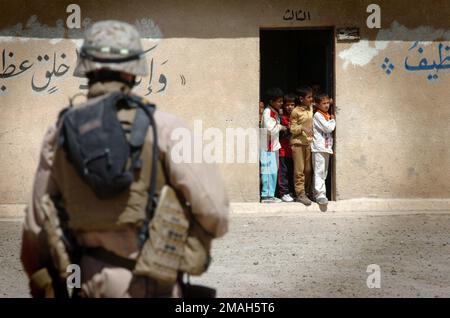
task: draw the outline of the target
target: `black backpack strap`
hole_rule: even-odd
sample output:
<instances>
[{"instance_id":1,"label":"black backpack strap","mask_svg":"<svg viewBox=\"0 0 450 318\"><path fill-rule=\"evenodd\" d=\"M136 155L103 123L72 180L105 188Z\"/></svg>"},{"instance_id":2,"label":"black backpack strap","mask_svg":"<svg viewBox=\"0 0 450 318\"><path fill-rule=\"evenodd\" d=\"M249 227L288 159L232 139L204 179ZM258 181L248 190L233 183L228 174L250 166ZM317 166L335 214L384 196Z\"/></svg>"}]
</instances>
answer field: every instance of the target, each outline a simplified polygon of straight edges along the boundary
<instances>
[{"instance_id":1,"label":"black backpack strap","mask_svg":"<svg viewBox=\"0 0 450 318\"><path fill-rule=\"evenodd\" d=\"M130 96L131 100L139 105L138 109L144 112L152 129L153 141L152 153L151 174L148 195L148 200L146 208L146 219L144 220L144 224L139 235L139 242L141 249L148 236L148 232L149 224L153 216L157 201L156 195L158 163L159 159L158 137L155 119L154 116L155 105L142 102L142 100L138 97ZM137 133L131 138L133 142L140 143L145 141L145 135ZM133 124L133 128L137 127L144 124L144 120L135 120ZM138 111L135 115L138 116Z\"/></svg>"},{"instance_id":2,"label":"black backpack strap","mask_svg":"<svg viewBox=\"0 0 450 318\"><path fill-rule=\"evenodd\" d=\"M131 128L131 134L129 142L130 146L131 154L131 167L133 170L137 170L141 169L142 165L142 161L140 158L142 147L144 143L150 123L150 119L142 108L137 108L134 121Z\"/></svg>"}]
</instances>

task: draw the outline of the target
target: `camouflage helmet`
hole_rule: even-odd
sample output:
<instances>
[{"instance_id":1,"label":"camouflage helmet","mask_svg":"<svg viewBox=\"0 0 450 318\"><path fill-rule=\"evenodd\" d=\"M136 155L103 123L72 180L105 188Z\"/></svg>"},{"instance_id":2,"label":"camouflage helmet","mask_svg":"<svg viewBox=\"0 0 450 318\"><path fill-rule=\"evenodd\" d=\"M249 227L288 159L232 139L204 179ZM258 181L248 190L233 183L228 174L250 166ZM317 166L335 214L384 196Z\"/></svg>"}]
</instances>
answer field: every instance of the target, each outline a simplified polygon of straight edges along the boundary
<instances>
[{"instance_id":1,"label":"camouflage helmet","mask_svg":"<svg viewBox=\"0 0 450 318\"><path fill-rule=\"evenodd\" d=\"M139 32L130 24L118 21L110 20L95 23L87 30L74 72L74 76L81 77L85 77L89 72L101 69L106 69L124 72L138 76L146 76L148 69L141 44Z\"/></svg>"}]
</instances>

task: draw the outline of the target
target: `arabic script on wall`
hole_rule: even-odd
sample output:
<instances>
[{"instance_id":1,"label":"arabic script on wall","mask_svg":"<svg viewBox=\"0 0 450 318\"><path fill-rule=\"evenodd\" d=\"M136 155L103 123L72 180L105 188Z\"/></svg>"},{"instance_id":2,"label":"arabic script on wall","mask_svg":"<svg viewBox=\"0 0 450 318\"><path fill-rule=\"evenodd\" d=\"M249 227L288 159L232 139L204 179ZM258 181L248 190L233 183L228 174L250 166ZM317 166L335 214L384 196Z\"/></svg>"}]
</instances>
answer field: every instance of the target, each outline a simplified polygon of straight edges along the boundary
<instances>
[{"instance_id":1,"label":"arabic script on wall","mask_svg":"<svg viewBox=\"0 0 450 318\"><path fill-rule=\"evenodd\" d=\"M309 11L300 10L286 9L283 15L283 20L286 21L300 21L311 20L311 16Z\"/></svg>"},{"instance_id":2,"label":"arabic script on wall","mask_svg":"<svg viewBox=\"0 0 450 318\"><path fill-rule=\"evenodd\" d=\"M438 80L440 75L447 74L450 67L450 47L449 43L436 43L437 45L426 46L417 41L412 44L407 53L402 64L405 71L423 75L429 82ZM384 57L383 64L382 62L381 67L387 76L391 75L396 69L395 62L388 57Z\"/></svg>"},{"instance_id":3,"label":"arabic script on wall","mask_svg":"<svg viewBox=\"0 0 450 318\"><path fill-rule=\"evenodd\" d=\"M59 49L54 45L51 51L46 48L39 50L43 53L34 54L32 53L28 54L26 43L17 50L11 49L7 47L0 48L1 55L0 62L0 96L4 96L12 94L17 94L20 92L15 90L18 81L27 83L28 89L37 94L42 95L50 95L60 91L60 84L66 79L71 77L76 64L77 49L69 50ZM136 87L138 89L144 90L143 95L159 94L165 92L168 86L168 78L164 72L164 68L168 62L167 58L160 61L153 53L157 46L157 44L145 51L145 58L147 59L149 67L149 76L145 78L137 78ZM79 82L79 89L86 90L87 88L86 80L76 78ZM17 54L18 50L28 57L20 59ZM182 85L185 84L186 79L182 75ZM19 88L23 90L22 83Z\"/></svg>"}]
</instances>

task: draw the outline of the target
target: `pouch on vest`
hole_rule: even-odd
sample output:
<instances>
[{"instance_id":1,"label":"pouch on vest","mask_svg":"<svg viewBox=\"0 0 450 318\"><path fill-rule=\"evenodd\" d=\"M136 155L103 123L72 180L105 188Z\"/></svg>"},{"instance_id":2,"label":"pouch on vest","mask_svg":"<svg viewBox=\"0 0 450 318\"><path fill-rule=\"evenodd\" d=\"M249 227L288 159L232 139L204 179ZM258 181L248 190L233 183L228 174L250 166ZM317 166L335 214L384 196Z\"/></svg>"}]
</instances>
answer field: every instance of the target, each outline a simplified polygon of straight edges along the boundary
<instances>
[{"instance_id":1,"label":"pouch on vest","mask_svg":"<svg viewBox=\"0 0 450 318\"><path fill-rule=\"evenodd\" d=\"M65 246L63 237L64 235L57 212L56 208L48 193L41 198L40 206L44 216L43 226L47 239L50 254L54 263L54 267L58 270L58 274L63 282L70 274L66 270L71 263L70 257Z\"/></svg>"},{"instance_id":2,"label":"pouch on vest","mask_svg":"<svg viewBox=\"0 0 450 318\"><path fill-rule=\"evenodd\" d=\"M57 209L53 201L47 193L41 199L39 203L43 214L43 228L47 242L52 264L38 271L30 278L31 284L35 290L41 289L44 293L46 297L69 297L71 291L67 288L66 281L70 273L66 271L71 262L71 258L68 251L67 240L58 213Z\"/></svg>"},{"instance_id":3,"label":"pouch on vest","mask_svg":"<svg viewBox=\"0 0 450 318\"><path fill-rule=\"evenodd\" d=\"M134 270L135 274L148 276L159 281L170 282L175 283L179 271L194 275L199 275L206 271L209 264L209 246L205 246L192 232L192 220L189 220L188 213L182 205L179 200L174 189L165 184L162 189L154 215L149 227L149 237L143 246Z\"/></svg>"},{"instance_id":4,"label":"pouch on vest","mask_svg":"<svg viewBox=\"0 0 450 318\"><path fill-rule=\"evenodd\" d=\"M71 108L62 115L62 126L59 143L63 146L68 159L75 168L80 177L89 185L99 199L104 199L112 198L128 188L134 180L134 170L142 168L139 156L150 122L146 113L141 107L133 106L133 97L120 92L116 92L107 95L93 104L83 107ZM125 132L117 116L117 112L120 107L136 107L136 114L132 127L130 140L127 140ZM150 109L153 111L154 105L150 105Z\"/></svg>"}]
</instances>

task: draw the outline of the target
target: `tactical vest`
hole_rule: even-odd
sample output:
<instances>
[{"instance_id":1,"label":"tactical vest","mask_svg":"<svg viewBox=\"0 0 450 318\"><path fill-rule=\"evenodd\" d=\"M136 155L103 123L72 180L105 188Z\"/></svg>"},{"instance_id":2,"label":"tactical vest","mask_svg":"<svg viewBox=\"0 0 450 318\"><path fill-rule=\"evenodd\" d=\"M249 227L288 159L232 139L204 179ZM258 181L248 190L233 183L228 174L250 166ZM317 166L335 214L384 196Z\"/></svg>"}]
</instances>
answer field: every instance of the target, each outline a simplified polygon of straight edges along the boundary
<instances>
[{"instance_id":1,"label":"tactical vest","mask_svg":"<svg viewBox=\"0 0 450 318\"><path fill-rule=\"evenodd\" d=\"M63 196L64 205L69 217L69 227L76 231L113 230L131 224L142 225L145 218L145 212L148 199L148 193L151 177L151 170L153 139L152 130L148 129L144 144L141 149L140 158L143 163L141 169L135 171L134 181L129 188L113 198L103 199L98 198L94 192L85 182L77 172L75 168L67 158L67 154L62 147L58 147L55 153L53 168L56 182ZM122 109L117 112L117 116L120 121L129 141L131 127L136 115L136 109ZM75 107L87 107L105 96L100 97L88 100L87 102ZM161 189L165 182L164 175L158 174L157 189ZM127 167L132 163L128 162Z\"/></svg>"},{"instance_id":2,"label":"tactical vest","mask_svg":"<svg viewBox=\"0 0 450 318\"><path fill-rule=\"evenodd\" d=\"M55 180L61 192L65 210L68 215L68 227L74 231L91 231L112 230L131 225L141 228L141 233L147 235L148 239L140 240L143 245L136 263L121 259L121 263L137 274L148 276L168 284L173 284L177 278L179 271L195 275L199 275L206 271L210 262L211 237L196 221L188 205L177 191L169 186L165 186L169 181L161 160L157 159L158 164L155 196L159 198L154 210L154 215L148 228L143 226L148 217L146 212L149 196L153 158L153 146L154 140L152 129L148 129L142 147L139 158L142 163L138 170L134 170L135 176L129 188L115 196L105 199L101 199L80 175L80 173L68 159L67 154L63 147L58 147L56 151L53 165ZM126 133L126 139L130 140L133 125L137 112L135 108L122 108L117 113L117 117L120 121L123 129ZM97 257L118 259L107 251L96 251ZM85 107L97 103L99 99L95 98L78 107ZM131 156L126 168L133 164Z\"/></svg>"}]
</instances>

